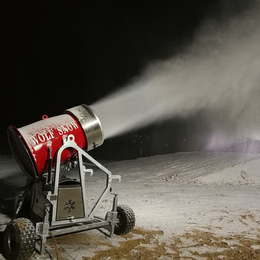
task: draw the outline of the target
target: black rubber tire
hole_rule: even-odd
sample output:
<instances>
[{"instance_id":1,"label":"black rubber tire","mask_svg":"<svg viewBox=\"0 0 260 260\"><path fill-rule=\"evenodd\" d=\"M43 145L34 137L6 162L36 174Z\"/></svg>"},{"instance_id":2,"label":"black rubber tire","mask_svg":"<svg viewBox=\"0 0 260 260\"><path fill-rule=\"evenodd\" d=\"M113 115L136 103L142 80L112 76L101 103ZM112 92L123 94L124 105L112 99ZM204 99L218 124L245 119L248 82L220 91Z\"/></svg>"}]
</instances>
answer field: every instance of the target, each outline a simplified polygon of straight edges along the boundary
<instances>
[{"instance_id":1,"label":"black rubber tire","mask_svg":"<svg viewBox=\"0 0 260 260\"><path fill-rule=\"evenodd\" d=\"M135 225L135 215L133 211L129 206L125 205L118 205L117 210L119 223L116 224L114 232L117 235L123 235L127 234L131 232Z\"/></svg>"},{"instance_id":2,"label":"black rubber tire","mask_svg":"<svg viewBox=\"0 0 260 260\"><path fill-rule=\"evenodd\" d=\"M26 260L30 259L34 252L36 244L36 235L35 228L33 224L29 219L23 218L18 218L11 221L7 226L4 232L4 255L7 260Z\"/></svg>"}]
</instances>

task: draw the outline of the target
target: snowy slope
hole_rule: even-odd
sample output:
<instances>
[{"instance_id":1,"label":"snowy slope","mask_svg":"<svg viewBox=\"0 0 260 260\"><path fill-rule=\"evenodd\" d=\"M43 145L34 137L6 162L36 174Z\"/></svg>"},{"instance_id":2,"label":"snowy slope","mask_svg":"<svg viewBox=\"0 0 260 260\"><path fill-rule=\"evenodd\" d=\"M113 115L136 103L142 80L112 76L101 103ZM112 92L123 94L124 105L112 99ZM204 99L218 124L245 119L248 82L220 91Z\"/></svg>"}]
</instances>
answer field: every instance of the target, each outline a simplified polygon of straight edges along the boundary
<instances>
[{"instance_id":1,"label":"snowy slope","mask_svg":"<svg viewBox=\"0 0 260 260\"><path fill-rule=\"evenodd\" d=\"M133 208L136 215L136 224L137 230L129 241L136 236L138 229L162 232L161 236L156 236L157 241L168 241L173 235L183 240L179 257L189 256L189 250L185 247L192 241L184 237L186 233L193 233L195 229L201 232L211 232L214 236L229 237L242 236L246 239L259 237L260 210L259 205L260 190L259 186L260 182L260 154L224 153L204 153L194 152L192 153L179 153L140 158L132 160L101 163L114 174L119 174L123 177L121 183L113 182L113 192L119 193L119 204L125 204ZM12 211L12 206L14 195L17 189L24 184L25 177L11 157L1 156L0 161L0 169L1 221L5 222L8 217L7 213ZM99 247L95 245L86 251L81 243L68 245L65 239L57 238L59 247L63 253L63 259L91 259L87 256L93 256ZM90 196L96 192L103 184L100 172L94 170L94 175L88 178L87 185L87 191ZM101 215L110 210L112 197L109 195L107 200L104 200L100 210ZM49 240L49 250L54 256L56 252L52 249L53 241ZM128 238L116 238L109 243L114 244ZM196 247L197 252L201 253L204 249ZM103 241L104 237L99 237L99 241ZM190 259L208 259L195 257ZM77 247L76 253L73 247ZM256 251L258 247L254 245Z\"/></svg>"}]
</instances>

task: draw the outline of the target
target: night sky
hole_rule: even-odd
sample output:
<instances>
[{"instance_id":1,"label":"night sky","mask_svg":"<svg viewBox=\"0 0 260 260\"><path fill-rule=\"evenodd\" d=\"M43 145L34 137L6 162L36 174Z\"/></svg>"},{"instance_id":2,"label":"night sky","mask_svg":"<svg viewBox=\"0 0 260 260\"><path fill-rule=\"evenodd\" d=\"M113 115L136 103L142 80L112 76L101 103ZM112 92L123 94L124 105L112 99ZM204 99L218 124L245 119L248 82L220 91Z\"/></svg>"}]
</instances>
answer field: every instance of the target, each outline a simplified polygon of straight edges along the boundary
<instances>
[{"instance_id":1,"label":"night sky","mask_svg":"<svg viewBox=\"0 0 260 260\"><path fill-rule=\"evenodd\" d=\"M161 60L177 54L188 46L200 25L208 19L217 18L227 15L234 15L245 9L247 1L243 2L221 1L93 1L87 2L1 2L0 7L1 81L1 100L0 104L1 132L1 142L0 153L5 154L10 153L6 133L8 125L13 124L18 128L42 119L42 115L46 113L49 117L62 114L65 109L82 104L89 105L110 93L122 87L135 77L141 74L148 64L155 60ZM196 133L201 130L196 123L204 115L198 114L185 120L178 119L142 129L108 140L99 148L92 153L99 158L110 159L122 159L181 151L200 150L203 144L196 138ZM177 137L172 141L167 140L167 131Z\"/></svg>"}]
</instances>

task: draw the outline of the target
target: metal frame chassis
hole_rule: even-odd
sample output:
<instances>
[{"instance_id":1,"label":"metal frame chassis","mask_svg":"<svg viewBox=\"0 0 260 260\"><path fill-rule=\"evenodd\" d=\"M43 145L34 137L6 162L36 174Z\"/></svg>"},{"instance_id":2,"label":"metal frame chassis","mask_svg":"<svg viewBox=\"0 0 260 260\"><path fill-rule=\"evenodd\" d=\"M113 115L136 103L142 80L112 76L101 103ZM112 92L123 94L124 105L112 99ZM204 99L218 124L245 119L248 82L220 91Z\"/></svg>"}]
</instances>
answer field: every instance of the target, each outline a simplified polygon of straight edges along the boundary
<instances>
[{"instance_id":1,"label":"metal frame chassis","mask_svg":"<svg viewBox=\"0 0 260 260\"><path fill-rule=\"evenodd\" d=\"M111 189L112 180L117 179L121 181L121 175L112 175L112 173L83 150L77 146L73 134L68 136L64 136L63 140L63 144L58 150L56 162L56 167L54 175L54 186L52 190L47 192L46 198L50 203L45 205L45 208L43 222L36 223L36 232L37 236L40 240L39 251L42 256L45 250L46 240L49 237L65 234L102 227L111 226L110 234L111 238L114 234L115 225L118 223L117 214L117 210L118 198L117 194L114 194L113 203L111 211L107 213L106 219L104 219L94 216L95 213L103 199ZM56 220L58 191L59 187L59 180L61 160L61 153L68 148L73 148L78 152L80 183L82 190L84 213L85 217L74 219L73 217L65 220ZM107 174L106 186L105 188L88 215L87 214L86 188L85 185L85 173L93 174L93 169L86 169L83 163L83 156L86 158L100 169Z\"/></svg>"}]
</instances>

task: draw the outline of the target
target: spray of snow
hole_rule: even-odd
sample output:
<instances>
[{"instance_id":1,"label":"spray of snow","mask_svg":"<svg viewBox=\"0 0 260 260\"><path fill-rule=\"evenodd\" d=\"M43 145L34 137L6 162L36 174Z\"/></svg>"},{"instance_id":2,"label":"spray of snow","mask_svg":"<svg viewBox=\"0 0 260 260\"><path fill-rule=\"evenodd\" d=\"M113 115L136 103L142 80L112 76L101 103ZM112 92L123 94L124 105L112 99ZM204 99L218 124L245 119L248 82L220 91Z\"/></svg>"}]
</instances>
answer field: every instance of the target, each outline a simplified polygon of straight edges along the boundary
<instances>
[{"instance_id":1,"label":"spray of snow","mask_svg":"<svg viewBox=\"0 0 260 260\"><path fill-rule=\"evenodd\" d=\"M245 138L260 138L260 104L259 100L260 94L260 34L259 19L260 9L258 5L254 10L249 11L238 18L223 22L215 21L208 22L198 32L192 44L181 54L164 61L156 61L146 69L140 78L136 79L129 85L117 92L91 105L101 120L106 139L157 122L176 117L187 117L201 110L206 111L207 116L206 120L211 123L212 135L208 143L208 149L220 147Z\"/></svg>"}]
</instances>

